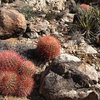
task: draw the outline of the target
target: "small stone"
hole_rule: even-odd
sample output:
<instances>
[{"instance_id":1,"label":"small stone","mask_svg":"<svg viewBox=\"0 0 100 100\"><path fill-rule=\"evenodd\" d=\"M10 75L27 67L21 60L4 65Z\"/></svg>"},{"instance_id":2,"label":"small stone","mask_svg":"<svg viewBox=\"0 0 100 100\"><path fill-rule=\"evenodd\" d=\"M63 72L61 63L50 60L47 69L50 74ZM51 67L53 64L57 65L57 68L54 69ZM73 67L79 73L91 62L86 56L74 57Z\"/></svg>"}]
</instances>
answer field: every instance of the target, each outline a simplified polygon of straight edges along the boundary
<instances>
[{"instance_id":1,"label":"small stone","mask_svg":"<svg viewBox=\"0 0 100 100\"><path fill-rule=\"evenodd\" d=\"M34 32L35 33L31 32L27 32L26 35L29 37L27 38L33 39L34 38L38 38L39 37L38 33Z\"/></svg>"},{"instance_id":2,"label":"small stone","mask_svg":"<svg viewBox=\"0 0 100 100\"><path fill-rule=\"evenodd\" d=\"M93 54L98 53L92 46L88 45L86 48L86 53L90 53Z\"/></svg>"}]
</instances>

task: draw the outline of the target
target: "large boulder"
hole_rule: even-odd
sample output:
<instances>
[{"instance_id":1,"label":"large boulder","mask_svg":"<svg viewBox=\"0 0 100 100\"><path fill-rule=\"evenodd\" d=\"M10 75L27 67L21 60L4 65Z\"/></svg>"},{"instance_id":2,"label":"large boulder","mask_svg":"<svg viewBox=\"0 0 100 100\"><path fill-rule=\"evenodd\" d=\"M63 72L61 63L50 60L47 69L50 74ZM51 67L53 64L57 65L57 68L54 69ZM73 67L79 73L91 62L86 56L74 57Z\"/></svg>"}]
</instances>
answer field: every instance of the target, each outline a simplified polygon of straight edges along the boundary
<instances>
[{"instance_id":1,"label":"large boulder","mask_svg":"<svg viewBox=\"0 0 100 100\"><path fill-rule=\"evenodd\" d=\"M26 21L24 15L15 10L3 8L1 8L0 11L0 36L6 36L17 35L18 34L19 35L25 32L26 28Z\"/></svg>"},{"instance_id":2,"label":"large boulder","mask_svg":"<svg viewBox=\"0 0 100 100\"><path fill-rule=\"evenodd\" d=\"M98 88L99 92L98 90L97 93L95 88L93 88L98 81L98 75L95 69L88 65L86 65L76 57L66 54L62 54L58 56L52 61L52 62L48 68L43 72L41 79L42 84L41 85L40 89L40 93L48 99L46 100L99 100L99 93L100 89Z\"/></svg>"}]
</instances>

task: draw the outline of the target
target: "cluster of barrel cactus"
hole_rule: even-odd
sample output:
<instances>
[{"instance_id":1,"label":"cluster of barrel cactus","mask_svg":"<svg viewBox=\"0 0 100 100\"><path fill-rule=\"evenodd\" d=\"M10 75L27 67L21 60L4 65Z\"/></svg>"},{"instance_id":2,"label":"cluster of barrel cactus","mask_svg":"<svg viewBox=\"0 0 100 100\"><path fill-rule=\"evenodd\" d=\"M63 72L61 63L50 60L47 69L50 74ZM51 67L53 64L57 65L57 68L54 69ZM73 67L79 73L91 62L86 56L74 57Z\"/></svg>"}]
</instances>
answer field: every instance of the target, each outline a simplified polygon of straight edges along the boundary
<instances>
[{"instance_id":1,"label":"cluster of barrel cactus","mask_svg":"<svg viewBox=\"0 0 100 100\"><path fill-rule=\"evenodd\" d=\"M5 50L1 52L0 53L0 77L1 75L0 80L0 91L2 95L14 95L22 97L28 96L32 91L32 90L34 87L34 79L32 77L36 72L36 68L34 64L30 61L24 59L17 53L13 51Z\"/></svg>"},{"instance_id":2,"label":"cluster of barrel cactus","mask_svg":"<svg viewBox=\"0 0 100 100\"><path fill-rule=\"evenodd\" d=\"M34 84L35 84L33 76L35 75L37 70L35 64L32 62L23 58L23 57L16 52L15 51L7 50L2 50L4 51L0 52L0 93L3 95L7 95L23 97L27 97L31 93L34 88ZM60 54L60 49L61 47L59 42L55 37L48 35L46 36L44 36L40 38L37 44L37 51L38 53L41 58L50 60L54 58L55 57Z\"/></svg>"}]
</instances>

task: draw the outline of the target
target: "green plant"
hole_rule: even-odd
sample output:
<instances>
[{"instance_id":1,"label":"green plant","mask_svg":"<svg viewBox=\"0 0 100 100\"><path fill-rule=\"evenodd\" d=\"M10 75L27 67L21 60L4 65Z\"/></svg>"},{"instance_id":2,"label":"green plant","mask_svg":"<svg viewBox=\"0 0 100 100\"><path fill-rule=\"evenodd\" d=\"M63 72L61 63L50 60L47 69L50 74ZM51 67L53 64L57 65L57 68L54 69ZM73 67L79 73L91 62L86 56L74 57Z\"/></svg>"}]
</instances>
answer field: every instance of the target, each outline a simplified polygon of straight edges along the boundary
<instances>
[{"instance_id":1,"label":"green plant","mask_svg":"<svg viewBox=\"0 0 100 100\"><path fill-rule=\"evenodd\" d=\"M100 8L99 10L96 6L93 10L94 11L95 19L96 17L100 26Z\"/></svg>"},{"instance_id":2,"label":"green plant","mask_svg":"<svg viewBox=\"0 0 100 100\"><path fill-rule=\"evenodd\" d=\"M16 92L18 79L18 76L15 72L11 71L2 71L0 74L0 90L1 94L6 95L12 95Z\"/></svg>"},{"instance_id":3,"label":"green plant","mask_svg":"<svg viewBox=\"0 0 100 100\"><path fill-rule=\"evenodd\" d=\"M24 61L23 61L22 65L19 69L19 73L22 74L27 74L31 76L33 76L36 72L36 66L34 65L35 64L30 61L26 60Z\"/></svg>"},{"instance_id":4,"label":"green plant","mask_svg":"<svg viewBox=\"0 0 100 100\"><path fill-rule=\"evenodd\" d=\"M60 49L61 47L59 42L55 37L48 35L46 36L44 36L40 38L37 44L37 50L38 54L41 58L49 60L54 58L60 54Z\"/></svg>"},{"instance_id":5,"label":"green plant","mask_svg":"<svg viewBox=\"0 0 100 100\"><path fill-rule=\"evenodd\" d=\"M18 88L16 92L17 96L21 97L25 97L29 95L32 91L32 90L34 87L34 81L32 77L28 75L24 74L20 76L20 79L18 84Z\"/></svg>"},{"instance_id":6,"label":"green plant","mask_svg":"<svg viewBox=\"0 0 100 100\"><path fill-rule=\"evenodd\" d=\"M28 6L24 7L19 11L25 15L26 19L30 19L30 18L35 16L35 14L32 9L32 7L28 7L30 6L26 7Z\"/></svg>"},{"instance_id":7,"label":"green plant","mask_svg":"<svg viewBox=\"0 0 100 100\"><path fill-rule=\"evenodd\" d=\"M16 52L8 50L3 50L5 51L0 52L0 70L13 70L11 71L15 70L14 71L18 72L18 70L21 65L23 61L22 57Z\"/></svg>"},{"instance_id":8,"label":"green plant","mask_svg":"<svg viewBox=\"0 0 100 100\"><path fill-rule=\"evenodd\" d=\"M75 15L77 20L76 21L74 20L75 23L73 24L76 25L79 30L80 28L80 30L82 34L85 38L86 40L90 41L94 41L96 36L97 36L98 32L98 30L100 27L100 17L98 17L100 12L97 10L93 8L88 9L88 11L85 10L81 8L78 8L78 11L76 15Z\"/></svg>"},{"instance_id":9,"label":"green plant","mask_svg":"<svg viewBox=\"0 0 100 100\"><path fill-rule=\"evenodd\" d=\"M32 18L36 16L39 16L43 14L45 14L45 12L41 11L33 11L33 7L29 6L26 6L21 9L20 10L21 13L25 15L25 16L28 21L31 17Z\"/></svg>"},{"instance_id":10,"label":"green plant","mask_svg":"<svg viewBox=\"0 0 100 100\"><path fill-rule=\"evenodd\" d=\"M51 20L55 18L55 14L51 13L46 13L45 19L46 17L47 20Z\"/></svg>"}]
</instances>

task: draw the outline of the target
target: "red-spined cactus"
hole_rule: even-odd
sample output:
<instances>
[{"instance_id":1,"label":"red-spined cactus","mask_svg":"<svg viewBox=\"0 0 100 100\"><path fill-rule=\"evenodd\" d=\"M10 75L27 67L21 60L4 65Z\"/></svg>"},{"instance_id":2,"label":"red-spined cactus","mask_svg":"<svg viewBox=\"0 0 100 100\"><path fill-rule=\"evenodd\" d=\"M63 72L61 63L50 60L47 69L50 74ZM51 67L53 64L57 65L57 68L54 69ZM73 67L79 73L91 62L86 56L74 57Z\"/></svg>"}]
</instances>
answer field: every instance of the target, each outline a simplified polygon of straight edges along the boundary
<instances>
[{"instance_id":1,"label":"red-spined cactus","mask_svg":"<svg viewBox=\"0 0 100 100\"><path fill-rule=\"evenodd\" d=\"M41 58L48 59L49 60L54 58L60 54L60 49L61 47L59 42L55 37L48 35L46 36L44 36L40 38L37 44L37 50L38 54Z\"/></svg>"},{"instance_id":2,"label":"red-spined cactus","mask_svg":"<svg viewBox=\"0 0 100 100\"><path fill-rule=\"evenodd\" d=\"M20 76L20 79L18 85L18 90L16 91L17 95L17 96L21 97L25 97L29 95L30 95L30 94L32 91L34 87L34 81L32 77L26 74L24 74Z\"/></svg>"},{"instance_id":3,"label":"red-spined cactus","mask_svg":"<svg viewBox=\"0 0 100 100\"><path fill-rule=\"evenodd\" d=\"M35 67L34 63L30 62L32 61L26 60L24 61L23 61L22 65L19 69L19 73L22 74L27 74L31 76L33 76L36 72L36 65Z\"/></svg>"},{"instance_id":4,"label":"red-spined cactus","mask_svg":"<svg viewBox=\"0 0 100 100\"><path fill-rule=\"evenodd\" d=\"M85 4L81 4L80 7L81 7L85 10L88 11L90 7L89 5Z\"/></svg>"},{"instance_id":5,"label":"red-spined cactus","mask_svg":"<svg viewBox=\"0 0 100 100\"><path fill-rule=\"evenodd\" d=\"M3 71L1 72L0 73L0 90L1 94L6 95L12 95L16 92L18 80L19 79L17 74L13 71Z\"/></svg>"},{"instance_id":6,"label":"red-spined cactus","mask_svg":"<svg viewBox=\"0 0 100 100\"><path fill-rule=\"evenodd\" d=\"M4 50L4 51L0 53L0 70L13 70L17 72L18 72L18 70L21 65L23 61L22 57L16 52L8 50Z\"/></svg>"}]
</instances>

